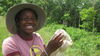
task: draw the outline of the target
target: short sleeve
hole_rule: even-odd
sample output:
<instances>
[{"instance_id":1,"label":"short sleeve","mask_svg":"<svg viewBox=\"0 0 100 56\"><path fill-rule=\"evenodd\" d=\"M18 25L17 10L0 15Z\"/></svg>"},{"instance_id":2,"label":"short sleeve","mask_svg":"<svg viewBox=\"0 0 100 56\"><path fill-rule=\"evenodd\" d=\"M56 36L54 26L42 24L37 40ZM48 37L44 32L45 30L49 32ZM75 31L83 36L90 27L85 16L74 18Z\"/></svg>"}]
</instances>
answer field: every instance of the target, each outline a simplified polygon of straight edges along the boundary
<instances>
[{"instance_id":1,"label":"short sleeve","mask_svg":"<svg viewBox=\"0 0 100 56\"><path fill-rule=\"evenodd\" d=\"M38 36L41 43L42 44L44 45L44 42L40 34L38 33L35 34Z\"/></svg>"},{"instance_id":2,"label":"short sleeve","mask_svg":"<svg viewBox=\"0 0 100 56\"><path fill-rule=\"evenodd\" d=\"M37 35L39 44L44 51L45 49L44 45L45 45L43 40L40 34L38 33L35 34Z\"/></svg>"},{"instance_id":3,"label":"short sleeve","mask_svg":"<svg viewBox=\"0 0 100 56\"><path fill-rule=\"evenodd\" d=\"M2 44L2 52L4 56L9 56L9 54L12 54L19 53L17 47L15 43L11 38L8 38L4 40Z\"/></svg>"},{"instance_id":4,"label":"short sleeve","mask_svg":"<svg viewBox=\"0 0 100 56\"><path fill-rule=\"evenodd\" d=\"M40 41L38 41L41 47L43 52L46 54L47 54L46 50L45 49L45 45L43 40L40 34L38 33L35 34L38 36L39 40Z\"/></svg>"}]
</instances>

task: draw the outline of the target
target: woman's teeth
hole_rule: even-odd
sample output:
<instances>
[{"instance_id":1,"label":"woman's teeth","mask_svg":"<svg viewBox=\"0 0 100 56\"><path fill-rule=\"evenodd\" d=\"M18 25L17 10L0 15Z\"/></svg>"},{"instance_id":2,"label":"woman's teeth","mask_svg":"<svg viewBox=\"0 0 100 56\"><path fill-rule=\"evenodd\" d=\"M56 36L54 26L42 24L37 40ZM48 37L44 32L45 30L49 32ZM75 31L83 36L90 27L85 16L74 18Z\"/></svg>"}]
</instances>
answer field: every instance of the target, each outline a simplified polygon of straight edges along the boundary
<instances>
[{"instance_id":1,"label":"woman's teeth","mask_svg":"<svg viewBox=\"0 0 100 56\"><path fill-rule=\"evenodd\" d=\"M30 26L26 26L27 29L32 29L34 27Z\"/></svg>"}]
</instances>

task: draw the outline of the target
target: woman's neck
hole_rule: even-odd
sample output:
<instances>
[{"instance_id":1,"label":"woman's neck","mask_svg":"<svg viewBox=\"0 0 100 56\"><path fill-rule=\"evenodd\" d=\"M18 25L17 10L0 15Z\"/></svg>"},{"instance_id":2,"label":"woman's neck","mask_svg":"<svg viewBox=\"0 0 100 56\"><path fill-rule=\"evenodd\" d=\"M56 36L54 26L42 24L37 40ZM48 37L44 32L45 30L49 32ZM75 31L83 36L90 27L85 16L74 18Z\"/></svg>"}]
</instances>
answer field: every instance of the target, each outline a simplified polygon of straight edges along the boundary
<instances>
[{"instance_id":1,"label":"woman's neck","mask_svg":"<svg viewBox=\"0 0 100 56\"><path fill-rule=\"evenodd\" d=\"M31 34L30 34L20 31L17 33L22 39L27 40L32 40L33 38L32 32Z\"/></svg>"}]
</instances>

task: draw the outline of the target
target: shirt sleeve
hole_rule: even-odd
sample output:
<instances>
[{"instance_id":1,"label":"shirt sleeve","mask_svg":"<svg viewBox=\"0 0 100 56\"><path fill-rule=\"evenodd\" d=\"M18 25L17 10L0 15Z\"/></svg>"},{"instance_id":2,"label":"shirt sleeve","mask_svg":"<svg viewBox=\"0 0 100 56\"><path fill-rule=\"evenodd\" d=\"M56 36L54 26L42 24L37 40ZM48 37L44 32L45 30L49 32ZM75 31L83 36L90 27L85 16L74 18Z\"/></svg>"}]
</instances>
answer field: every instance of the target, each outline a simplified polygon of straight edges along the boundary
<instances>
[{"instance_id":1,"label":"shirt sleeve","mask_svg":"<svg viewBox=\"0 0 100 56\"><path fill-rule=\"evenodd\" d=\"M12 56L19 53L19 52L15 43L11 38L8 38L4 40L2 44L2 52L4 56Z\"/></svg>"},{"instance_id":2,"label":"shirt sleeve","mask_svg":"<svg viewBox=\"0 0 100 56\"><path fill-rule=\"evenodd\" d=\"M35 34L39 37L39 41L40 40L43 45L44 43L44 42L40 34L38 33Z\"/></svg>"},{"instance_id":3,"label":"shirt sleeve","mask_svg":"<svg viewBox=\"0 0 100 56\"><path fill-rule=\"evenodd\" d=\"M40 34L38 33L35 34L38 36L40 45L43 52L47 55L47 53L45 49L45 45L43 40Z\"/></svg>"},{"instance_id":4,"label":"shirt sleeve","mask_svg":"<svg viewBox=\"0 0 100 56\"><path fill-rule=\"evenodd\" d=\"M45 45L43 40L40 34L38 33L36 33L37 36L39 41L38 41L40 46L41 46L42 49L45 50L44 44Z\"/></svg>"}]
</instances>

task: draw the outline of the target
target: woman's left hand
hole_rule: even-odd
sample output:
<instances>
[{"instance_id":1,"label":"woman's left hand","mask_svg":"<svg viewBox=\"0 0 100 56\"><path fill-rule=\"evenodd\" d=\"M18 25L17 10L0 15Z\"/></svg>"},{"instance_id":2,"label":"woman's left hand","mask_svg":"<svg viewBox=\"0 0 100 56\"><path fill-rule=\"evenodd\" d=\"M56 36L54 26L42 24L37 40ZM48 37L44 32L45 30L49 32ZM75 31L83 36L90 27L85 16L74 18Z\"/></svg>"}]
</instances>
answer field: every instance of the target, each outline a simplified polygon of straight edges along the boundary
<instances>
[{"instance_id":1,"label":"woman's left hand","mask_svg":"<svg viewBox=\"0 0 100 56\"><path fill-rule=\"evenodd\" d=\"M56 39L51 40L48 44L46 48L46 50L49 56L52 52L56 51L60 46L61 48L62 43L63 45L63 39L62 41L63 36L61 32L59 35L54 38Z\"/></svg>"}]
</instances>

